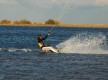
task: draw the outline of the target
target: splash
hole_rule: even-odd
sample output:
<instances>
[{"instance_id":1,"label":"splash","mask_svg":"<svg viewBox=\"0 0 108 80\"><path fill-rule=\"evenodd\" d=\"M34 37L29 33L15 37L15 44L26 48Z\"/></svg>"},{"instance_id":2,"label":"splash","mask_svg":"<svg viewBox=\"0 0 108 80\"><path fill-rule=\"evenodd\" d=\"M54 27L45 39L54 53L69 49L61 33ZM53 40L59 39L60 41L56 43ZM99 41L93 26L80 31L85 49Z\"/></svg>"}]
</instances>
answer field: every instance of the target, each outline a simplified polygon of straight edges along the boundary
<instances>
[{"instance_id":1,"label":"splash","mask_svg":"<svg viewBox=\"0 0 108 80\"><path fill-rule=\"evenodd\" d=\"M102 34L101 33L97 34L83 33L78 35L77 35L73 37L72 37L56 46L59 50L60 48L61 53L75 53L90 54L108 54L108 51L106 43L106 36L105 36Z\"/></svg>"}]
</instances>

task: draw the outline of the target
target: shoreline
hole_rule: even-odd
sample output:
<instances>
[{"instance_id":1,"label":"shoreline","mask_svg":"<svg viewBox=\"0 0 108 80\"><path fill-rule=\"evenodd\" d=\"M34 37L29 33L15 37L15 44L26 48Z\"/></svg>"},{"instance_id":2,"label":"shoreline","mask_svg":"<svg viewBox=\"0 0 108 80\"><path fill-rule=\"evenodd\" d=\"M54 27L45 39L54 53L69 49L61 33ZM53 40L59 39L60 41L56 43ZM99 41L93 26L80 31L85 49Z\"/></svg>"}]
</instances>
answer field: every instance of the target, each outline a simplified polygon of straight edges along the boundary
<instances>
[{"instance_id":1,"label":"shoreline","mask_svg":"<svg viewBox=\"0 0 108 80\"><path fill-rule=\"evenodd\" d=\"M0 28L2 26L6 27L10 26L17 27L50 27L54 26L57 27L70 28L108 28L108 24L61 24L57 25L43 24L0 24Z\"/></svg>"}]
</instances>

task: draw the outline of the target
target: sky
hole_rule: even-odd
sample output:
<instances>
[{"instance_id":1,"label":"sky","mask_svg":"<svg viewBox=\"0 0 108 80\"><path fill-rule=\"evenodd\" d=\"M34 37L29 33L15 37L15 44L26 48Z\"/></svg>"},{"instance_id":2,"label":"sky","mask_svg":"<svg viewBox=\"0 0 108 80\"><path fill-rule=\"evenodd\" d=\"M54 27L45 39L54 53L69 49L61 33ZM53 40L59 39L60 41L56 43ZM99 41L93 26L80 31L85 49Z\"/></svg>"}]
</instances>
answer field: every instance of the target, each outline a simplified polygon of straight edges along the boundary
<instances>
[{"instance_id":1,"label":"sky","mask_svg":"<svg viewBox=\"0 0 108 80\"><path fill-rule=\"evenodd\" d=\"M7 19L13 21L24 19L31 20L29 21L36 22L43 22L43 23L49 19L60 20L61 23L72 24L108 24L108 0L0 0L0 20Z\"/></svg>"}]
</instances>

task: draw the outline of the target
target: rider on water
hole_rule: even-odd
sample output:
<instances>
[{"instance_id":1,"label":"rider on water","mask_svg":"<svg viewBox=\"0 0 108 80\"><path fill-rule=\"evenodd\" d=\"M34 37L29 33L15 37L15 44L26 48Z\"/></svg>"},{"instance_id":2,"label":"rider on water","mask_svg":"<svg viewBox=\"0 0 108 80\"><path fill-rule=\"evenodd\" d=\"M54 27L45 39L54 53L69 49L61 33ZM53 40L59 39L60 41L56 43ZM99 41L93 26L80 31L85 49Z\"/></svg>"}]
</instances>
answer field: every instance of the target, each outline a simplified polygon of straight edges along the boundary
<instances>
[{"instance_id":1,"label":"rider on water","mask_svg":"<svg viewBox=\"0 0 108 80\"><path fill-rule=\"evenodd\" d=\"M46 46L44 44L44 39L45 41L50 34L50 32L44 37L43 38L41 34L38 35L38 45L41 49Z\"/></svg>"},{"instance_id":2,"label":"rider on water","mask_svg":"<svg viewBox=\"0 0 108 80\"><path fill-rule=\"evenodd\" d=\"M41 34L38 35L38 45L41 49L43 51L48 52L49 51L57 53L60 51L58 50L57 50L51 46L46 46L45 47L44 42L50 34L50 32L48 32L48 34L44 37L43 38Z\"/></svg>"}]
</instances>

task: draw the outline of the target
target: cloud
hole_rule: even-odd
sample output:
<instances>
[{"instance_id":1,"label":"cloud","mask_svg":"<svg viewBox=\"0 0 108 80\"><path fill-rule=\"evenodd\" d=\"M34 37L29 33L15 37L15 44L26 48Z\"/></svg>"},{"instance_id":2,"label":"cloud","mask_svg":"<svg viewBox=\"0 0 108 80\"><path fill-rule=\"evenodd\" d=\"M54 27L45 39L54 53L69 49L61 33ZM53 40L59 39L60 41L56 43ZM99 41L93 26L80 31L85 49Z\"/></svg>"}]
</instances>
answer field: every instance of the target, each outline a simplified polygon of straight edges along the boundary
<instances>
[{"instance_id":1,"label":"cloud","mask_svg":"<svg viewBox=\"0 0 108 80\"><path fill-rule=\"evenodd\" d=\"M16 0L0 0L0 4L5 5L12 4L10 5L14 4L17 4Z\"/></svg>"},{"instance_id":2,"label":"cloud","mask_svg":"<svg viewBox=\"0 0 108 80\"><path fill-rule=\"evenodd\" d=\"M58 6L67 1L62 0L64 1L60 0L16 0L18 3L24 6L28 6L31 7L29 6L34 7L49 7Z\"/></svg>"},{"instance_id":3,"label":"cloud","mask_svg":"<svg viewBox=\"0 0 108 80\"><path fill-rule=\"evenodd\" d=\"M4 3L8 1L5 0L0 0L0 3Z\"/></svg>"},{"instance_id":4,"label":"cloud","mask_svg":"<svg viewBox=\"0 0 108 80\"><path fill-rule=\"evenodd\" d=\"M108 6L108 0L51 0L49 0L53 2L53 5L55 1L57 5L58 4L61 5L62 4L63 5L64 4L68 1L70 5L71 4L73 6L81 7L82 6L86 6L84 7L89 6Z\"/></svg>"},{"instance_id":5,"label":"cloud","mask_svg":"<svg viewBox=\"0 0 108 80\"><path fill-rule=\"evenodd\" d=\"M108 0L72 0L71 4L72 2L72 6L81 7L85 7L90 6L88 7L92 6L90 7L96 7L94 6L98 7L102 6L100 7L107 6L108 6Z\"/></svg>"},{"instance_id":6,"label":"cloud","mask_svg":"<svg viewBox=\"0 0 108 80\"><path fill-rule=\"evenodd\" d=\"M108 6L108 0L96 0L95 3L96 5L101 6Z\"/></svg>"},{"instance_id":7,"label":"cloud","mask_svg":"<svg viewBox=\"0 0 108 80\"><path fill-rule=\"evenodd\" d=\"M64 6L68 1L70 5L71 4L73 6L78 7L82 7L80 6L85 7L89 6L94 7L92 6L96 7L95 6L97 7L100 6L98 7L102 6L100 7L104 6L108 6L108 0L17 0L15 1L20 2L18 3L23 5L24 6L40 7L49 7L60 6Z\"/></svg>"},{"instance_id":8,"label":"cloud","mask_svg":"<svg viewBox=\"0 0 108 80\"><path fill-rule=\"evenodd\" d=\"M29 7L44 7L42 8L47 7L61 6L64 6L68 1L69 3L70 4L73 6L78 7L84 6L82 7L91 6L108 6L108 0L0 0L0 4L17 4L22 5L26 7L28 6Z\"/></svg>"}]
</instances>

